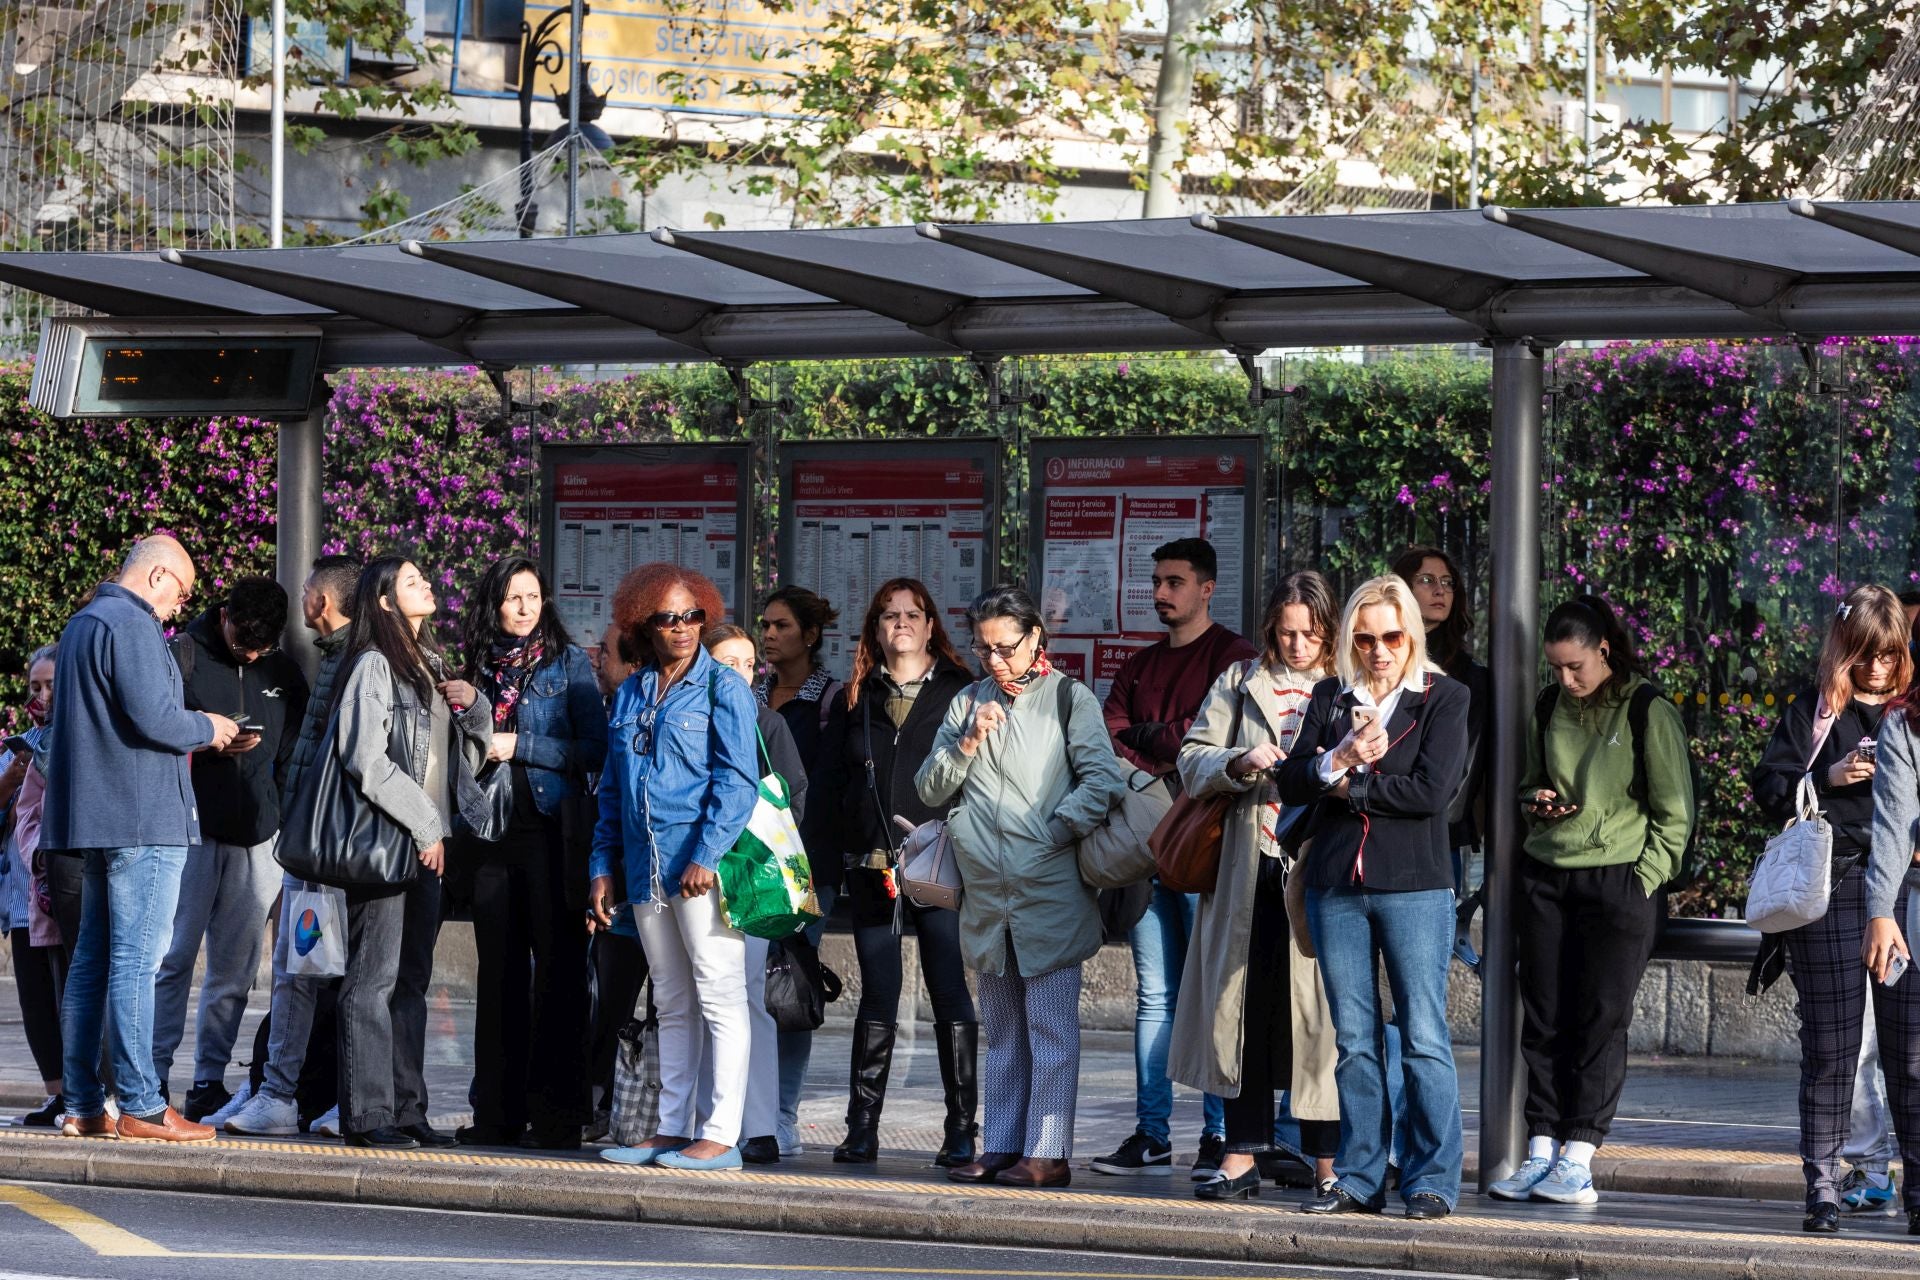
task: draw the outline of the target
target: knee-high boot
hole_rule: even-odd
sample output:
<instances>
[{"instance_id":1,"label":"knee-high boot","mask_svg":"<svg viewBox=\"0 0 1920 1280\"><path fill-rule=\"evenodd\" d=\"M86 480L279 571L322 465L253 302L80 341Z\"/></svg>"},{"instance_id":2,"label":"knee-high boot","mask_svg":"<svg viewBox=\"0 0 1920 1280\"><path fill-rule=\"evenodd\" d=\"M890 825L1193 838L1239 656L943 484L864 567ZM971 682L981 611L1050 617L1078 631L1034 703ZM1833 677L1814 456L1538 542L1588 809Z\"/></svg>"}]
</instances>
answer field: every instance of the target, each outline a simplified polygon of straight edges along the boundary
<instances>
[{"instance_id":1,"label":"knee-high boot","mask_svg":"<svg viewBox=\"0 0 1920 1280\"><path fill-rule=\"evenodd\" d=\"M834 1152L834 1161L842 1163L874 1163L878 1153L878 1127L885 1096L896 1035L895 1024L857 1020L854 1031L849 1083L850 1096L847 1117L848 1134L845 1140Z\"/></svg>"},{"instance_id":2,"label":"knee-high boot","mask_svg":"<svg viewBox=\"0 0 1920 1280\"><path fill-rule=\"evenodd\" d=\"M946 1101L945 1142L935 1159L936 1166L954 1168L970 1164L976 1156L978 1090L977 1077L978 1024L973 1022L940 1022L935 1024L937 1048Z\"/></svg>"}]
</instances>

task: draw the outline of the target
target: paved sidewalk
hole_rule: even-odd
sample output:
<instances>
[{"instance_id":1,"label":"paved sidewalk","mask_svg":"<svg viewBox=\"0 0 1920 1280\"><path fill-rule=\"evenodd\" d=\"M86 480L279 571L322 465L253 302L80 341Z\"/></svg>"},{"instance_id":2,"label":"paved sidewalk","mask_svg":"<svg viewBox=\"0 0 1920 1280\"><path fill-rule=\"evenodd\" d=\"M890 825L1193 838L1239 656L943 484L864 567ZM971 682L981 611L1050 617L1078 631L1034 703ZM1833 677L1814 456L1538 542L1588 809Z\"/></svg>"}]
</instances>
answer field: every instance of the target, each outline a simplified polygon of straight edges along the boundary
<instances>
[{"instance_id":1,"label":"paved sidewalk","mask_svg":"<svg viewBox=\"0 0 1920 1280\"><path fill-rule=\"evenodd\" d=\"M1796 1068L1779 1064L1718 1059L1636 1058L1630 1069L1613 1142L1603 1149L1594 1171L1605 1190L1797 1200L1802 1192L1797 1157ZM1085 1032L1074 1151L1077 1165L1113 1149L1134 1127L1131 1037L1115 1032ZM936 1149L944 1112L935 1047L928 1029L905 1023L899 1041L881 1134L883 1149L903 1157ZM806 1168L822 1162L844 1136L846 1065L850 1056L850 1026L830 1024L817 1033L801 1111ZM434 1123L449 1128L471 1118L466 1098L471 1075L472 1005L441 1000L430 1009L427 1071ZM0 1116L38 1104L41 1095L10 991L0 992ZM1470 1183L1476 1169L1479 1063L1477 1050L1458 1046ZM1178 1088L1173 1121L1177 1159L1190 1161L1199 1135L1199 1094ZM172 1086L178 1098L189 1086L192 1011ZM265 1002L256 992L237 1050L244 1061ZM238 1086L245 1069L237 1065L227 1073L229 1086ZM1110 1181L1083 1170L1082 1182Z\"/></svg>"}]
</instances>

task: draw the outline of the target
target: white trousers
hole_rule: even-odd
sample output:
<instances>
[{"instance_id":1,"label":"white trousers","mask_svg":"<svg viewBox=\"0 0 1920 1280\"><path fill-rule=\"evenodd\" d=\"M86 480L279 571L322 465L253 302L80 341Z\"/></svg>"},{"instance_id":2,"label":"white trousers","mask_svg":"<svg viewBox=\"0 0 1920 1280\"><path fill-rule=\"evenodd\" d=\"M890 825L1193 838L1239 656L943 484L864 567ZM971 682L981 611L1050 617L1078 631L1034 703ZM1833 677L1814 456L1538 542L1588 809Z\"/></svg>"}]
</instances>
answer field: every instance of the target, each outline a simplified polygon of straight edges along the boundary
<instances>
[{"instance_id":1,"label":"white trousers","mask_svg":"<svg viewBox=\"0 0 1920 1280\"><path fill-rule=\"evenodd\" d=\"M769 942L764 939L747 937L745 949L745 978L751 1041L750 1062L741 1139L776 1136L779 1118L779 1067L777 1027L765 1004L766 971Z\"/></svg>"},{"instance_id":2,"label":"white trousers","mask_svg":"<svg viewBox=\"0 0 1920 1280\"><path fill-rule=\"evenodd\" d=\"M660 1134L735 1146L741 1134L751 1049L746 978L747 936L725 925L716 890L695 898L674 897L657 907L655 903L635 904L634 915L652 977L659 1028L661 1080ZM712 1091L700 1088L702 1055L712 1064Z\"/></svg>"}]
</instances>

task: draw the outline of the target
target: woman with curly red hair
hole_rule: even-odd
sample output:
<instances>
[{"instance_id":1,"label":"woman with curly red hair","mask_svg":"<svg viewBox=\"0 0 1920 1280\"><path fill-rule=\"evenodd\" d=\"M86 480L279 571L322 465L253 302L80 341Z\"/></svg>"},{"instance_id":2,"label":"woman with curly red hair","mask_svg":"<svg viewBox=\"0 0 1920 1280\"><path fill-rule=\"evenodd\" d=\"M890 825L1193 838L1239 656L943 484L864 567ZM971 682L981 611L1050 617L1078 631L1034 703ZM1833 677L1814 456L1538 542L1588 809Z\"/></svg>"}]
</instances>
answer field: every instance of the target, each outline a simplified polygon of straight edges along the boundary
<instances>
[{"instance_id":1,"label":"woman with curly red hair","mask_svg":"<svg viewBox=\"0 0 1920 1280\"><path fill-rule=\"evenodd\" d=\"M745 936L727 923L720 901L716 867L745 829L758 794L757 707L749 686L726 673L700 643L703 629L724 620L724 605L713 583L694 572L656 561L629 572L613 596L614 621L646 661L616 692L609 716L609 740L591 866L590 928L610 928L615 904L630 901L654 982L662 1069L658 1132L635 1147L609 1149L604 1156L617 1163L689 1169L737 1169L750 1057ZM711 1091L701 1091L695 1030L704 1027L704 1057L712 1068ZM627 882L616 891L611 868L623 857Z\"/></svg>"}]
</instances>

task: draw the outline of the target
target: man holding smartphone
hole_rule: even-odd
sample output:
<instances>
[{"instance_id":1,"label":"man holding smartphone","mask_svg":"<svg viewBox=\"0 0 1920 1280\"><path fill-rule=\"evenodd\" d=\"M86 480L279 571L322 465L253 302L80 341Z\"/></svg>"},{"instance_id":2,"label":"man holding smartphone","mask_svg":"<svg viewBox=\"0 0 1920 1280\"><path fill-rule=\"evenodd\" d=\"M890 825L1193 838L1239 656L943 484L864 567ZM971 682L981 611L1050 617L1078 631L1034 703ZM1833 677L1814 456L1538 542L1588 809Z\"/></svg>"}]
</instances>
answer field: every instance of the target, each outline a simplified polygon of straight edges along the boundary
<instances>
[{"instance_id":1,"label":"man holding smartphone","mask_svg":"<svg viewBox=\"0 0 1920 1280\"><path fill-rule=\"evenodd\" d=\"M273 854L280 822L280 786L309 692L302 671L278 647L288 618L288 594L272 577L239 578L224 601L204 611L170 643L183 677L186 708L219 712L234 720L242 731L225 747L195 754L191 771L203 835L189 850L168 949L157 978L152 1053L163 1091L183 1036L189 985L203 939L207 948L195 1038L193 1084L180 1109L191 1122L213 1114L232 1099L224 1080L259 960L268 910L280 888L281 873Z\"/></svg>"}]
</instances>

